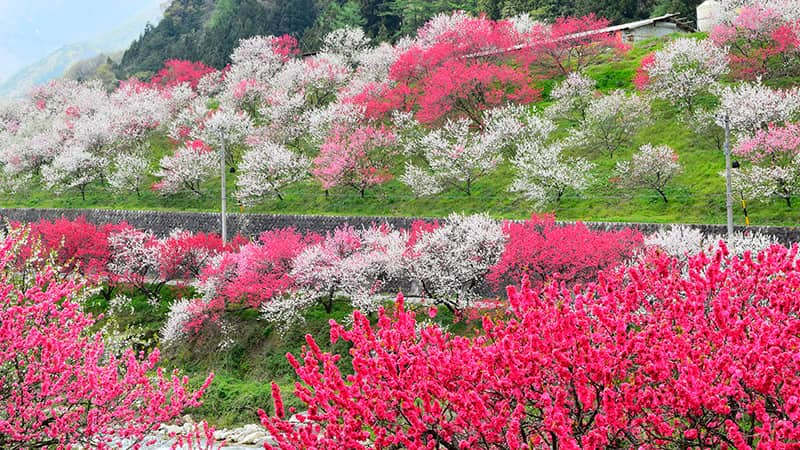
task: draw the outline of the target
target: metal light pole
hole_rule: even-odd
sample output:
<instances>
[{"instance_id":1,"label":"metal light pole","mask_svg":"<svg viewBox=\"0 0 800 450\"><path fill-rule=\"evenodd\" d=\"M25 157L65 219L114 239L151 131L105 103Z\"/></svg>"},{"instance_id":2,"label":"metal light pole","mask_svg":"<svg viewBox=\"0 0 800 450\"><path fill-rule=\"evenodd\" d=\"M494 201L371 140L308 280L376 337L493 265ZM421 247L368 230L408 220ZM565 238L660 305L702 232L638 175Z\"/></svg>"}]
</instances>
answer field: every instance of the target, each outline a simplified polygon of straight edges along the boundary
<instances>
[{"instance_id":1,"label":"metal light pole","mask_svg":"<svg viewBox=\"0 0 800 450\"><path fill-rule=\"evenodd\" d=\"M732 170L730 146L730 136L729 117L726 112L723 117L724 123L724 142L723 147L725 156L726 174L726 199L727 221L727 232L729 241L733 238L733 208L732 191L731 170Z\"/></svg>"},{"instance_id":2,"label":"metal light pole","mask_svg":"<svg viewBox=\"0 0 800 450\"><path fill-rule=\"evenodd\" d=\"M225 155L225 145L224 138L221 137L220 142L220 164L221 186L221 236L223 244L227 244L226 205L226 178Z\"/></svg>"}]
</instances>

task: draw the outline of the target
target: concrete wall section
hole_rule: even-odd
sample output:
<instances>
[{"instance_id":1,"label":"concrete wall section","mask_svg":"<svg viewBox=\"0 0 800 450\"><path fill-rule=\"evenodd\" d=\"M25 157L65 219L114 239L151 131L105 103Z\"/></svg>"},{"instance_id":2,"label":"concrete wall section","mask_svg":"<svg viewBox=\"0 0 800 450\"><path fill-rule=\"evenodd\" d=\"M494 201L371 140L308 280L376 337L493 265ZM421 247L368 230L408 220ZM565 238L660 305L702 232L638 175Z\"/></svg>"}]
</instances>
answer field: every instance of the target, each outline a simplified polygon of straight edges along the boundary
<instances>
[{"instance_id":1,"label":"concrete wall section","mask_svg":"<svg viewBox=\"0 0 800 450\"><path fill-rule=\"evenodd\" d=\"M220 232L220 214L200 212L127 211L123 210L73 209L32 209L0 208L0 214L7 220L26 223L43 219L52 220L62 217L73 219L82 216L88 221L97 224L126 222L137 228L151 230L159 236L167 235L176 228L196 232ZM243 214L235 213L228 216L228 228L231 235L238 233L249 236L256 236L266 230L293 227L302 232L312 231L322 234L346 223L358 228L368 226L372 223L388 223L398 228L409 228L416 218L394 217L367 217ZM591 229L616 230L627 227L633 227L648 235L671 225L667 224L601 222L586 222ZM758 227L754 226L747 229L776 237L782 243L800 242L800 227ZM690 226L701 229L702 233L725 235L726 225L695 224ZM737 227L737 231L743 231L744 227Z\"/></svg>"}]
</instances>

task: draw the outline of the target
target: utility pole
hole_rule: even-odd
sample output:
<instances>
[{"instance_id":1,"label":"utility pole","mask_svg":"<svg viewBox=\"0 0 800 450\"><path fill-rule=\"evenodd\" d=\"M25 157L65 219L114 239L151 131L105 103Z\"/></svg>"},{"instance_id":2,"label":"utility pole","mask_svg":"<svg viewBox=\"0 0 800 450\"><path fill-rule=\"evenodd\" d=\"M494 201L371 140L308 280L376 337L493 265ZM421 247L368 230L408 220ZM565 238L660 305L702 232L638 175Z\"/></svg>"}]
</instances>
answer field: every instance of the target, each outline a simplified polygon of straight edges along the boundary
<instances>
[{"instance_id":1,"label":"utility pole","mask_svg":"<svg viewBox=\"0 0 800 450\"><path fill-rule=\"evenodd\" d=\"M729 242L733 237L733 206L731 172L732 168L730 146L730 134L729 117L726 111L723 116L724 124L724 142L723 147L725 156L726 174L726 199L727 221L727 232Z\"/></svg>"},{"instance_id":2,"label":"utility pole","mask_svg":"<svg viewBox=\"0 0 800 450\"><path fill-rule=\"evenodd\" d=\"M225 145L224 137L220 135L220 164L221 186L221 237L223 244L227 244L226 205L226 184Z\"/></svg>"}]
</instances>

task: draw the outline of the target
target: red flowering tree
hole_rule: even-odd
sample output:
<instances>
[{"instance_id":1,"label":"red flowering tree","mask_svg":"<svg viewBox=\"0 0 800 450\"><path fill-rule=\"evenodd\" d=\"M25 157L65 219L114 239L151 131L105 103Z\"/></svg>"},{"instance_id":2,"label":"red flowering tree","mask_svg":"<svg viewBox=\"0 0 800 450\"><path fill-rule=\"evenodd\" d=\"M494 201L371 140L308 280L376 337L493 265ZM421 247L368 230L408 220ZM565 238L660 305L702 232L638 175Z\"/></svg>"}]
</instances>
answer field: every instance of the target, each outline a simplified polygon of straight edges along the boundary
<instances>
[{"instance_id":1,"label":"red flowering tree","mask_svg":"<svg viewBox=\"0 0 800 450\"><path fill-rule=\"evenodd\" d=\"M457 12L450 17L438 16L419 30L414 44L400 56L390 69L389 81L381 85L372 85L362 94L352 99L365 106L369 117L378 117L392 110L416 110L418 121L425 123L437 122L445 118L466 117L478 125L483 125L483 110L509 102L528 103L539 98L540 91L530 86L531 80L525 63L519 52L505 52L505 50L522 43L522 37L509 21L493 21L484 17L476 18Z\"/></svg>"},{"instance_id":2,"label":"red flowering tree","mask_svg":"<svg viewBox=\"0 0 800 450\"><path fill-rule=\"evenodd\" d=\"M224 253L217 260L203 268L199 278L203 289L212 297L219 299L222 307L247 307L257 309L274 296L285 293L294 287L294 281L290 274L292 267L292 260L309 245L319 241L320 237L312 232L304 236L291 228L267 231L260 235L258 241L244 245L236 251Z\"/></svg>"},{"instance_id":3,"label":"red flowering tree","mask_svg":"<svg viewBox=\"0 0 800 450\"><path fill-rule=\"evenodd\" d=\"M51 268L46 268L39 272L32 286L23 290L13 285L10 265L17 242L14 238L6 238L0 246L0 262L6 269L0 272L0 393L0 447L8 449L35 448L66 448L78 444L88 448L107 448L121 439L139 440L165 422L177 417L185 408L199 406L199 399L212 377L195 393L188 390L188 380L175 373L168 375L156 366L160 356L157 350L148 356L138 355L129 349L118 357L107 353L101 335L89 332L95 320L84 312L75 299L83 285L73 281L57 281Z\"/></svg>"},{"instance_id":4,"label":"red flowering tree","mask_svg":"<svg viewBox=\"0 0 800 450\"><path fill-rule=\"evenodd\" d=\"M75 271L93 283L103 280L107 275L107 265L111 256L108 241L108 236L110 232L125 226L125 224L97 226L88 222L82 216L72 221L63 217L52 221L42 220L30 225L30 235L32 239L41 241L42 249L48 252L54 252L56 266L64 273L69 273Z\"/></svg>"},{"instance_id":5,"label":"red flowering tree","mask_svg":"<svg viewBox=\"0 0 800 450\"><path fill-rule=\"evenodd\" d=\"M192 89L196 89L198 83L202 77L209 73L216 71L213 67L209 67L201 62L195 62L186 60L170 59L165 62L163 68L158 71L151 79L150 84L154 86L170 88L183 83L188 83Z\"/></svg>"},{"instance_id":6,"label":"red flowering tree","mask_svg":"<svg viewBox=\"0 0 800 450\"><path fill-rule=\"evenodd\" d=\"M532 48L536 65L549 75L566 75L571 72L579 72L588 66L596 63L601 56L610 50L619 53L627 52L631 47L622 42L620 35L614 32L602 31L611 24L608 19L598 17L593 14L581 17L558 17L552 25L541 27L535 27L529 34L528 39L533 42Z\"/></svg>"},{"instance_id":7,"label":"red flowering tree","mask_svg":"<svg viewBox=\"0 0 800 450\"><path fill-rule=\"evenodd\" d=\"M159 242L157 251L159 278L163 280L179 280L185 283L199 278L201 270L205 267L211 258L223 252L226 248L219 235L212 233L194 233L178 230ZM233 247L241 243L241 237L237 235L232 243Z\"/></svg>"},{"instance_id":8,"label":"red flowering tree","mask_svg":"<svg viewBox=\"0 0 800 450\"><path fill-rule=\"evenodd\" d=\"M343 376L339 356L323 352L310 336L301 359L287 355L301 380L295 391L308 410L287 421L279 390L274 388L276 417L260 412L262 422L277 440L276 448L426 449L635 448L755 448L790 448L800 440L800 371L798 319L800 275L796 248L773 247L757 255L730 256L723 244L713 255L698 254L684 264L663 254L652 254L638 266L606 273L583 291L562 290L553 283L543 291L508 288L509 308L502 316L482 320L482 332L473 337L454 336L436 324L421 324L399 296L395 313L381 310L375 326L362 313L354 312L352 329L332 323L331 340L351 343L352 369Z\"/></svg>"},{"instance_id":9,"label":"red flowering tree","mask_svg":"<svg viewBox=\"0 0 800 450\"><path fill-rule=\"evenodd\" d=\"M584 224L579 222L572 224L557 224L553 215L532 215L530 219L523 222L506 221L503 225L504 232L508 235L508 240L499 262L490 269L487 280L495 287L511 283L518 284L526 277L532 286L539 287L550 281L570 284L583 283L595 280L599 271L612 268L632 258L637 250L643 246L643 238L640 232L628 228L618 231L599 231L591 230Z\"/></svg>"}]
</instances>

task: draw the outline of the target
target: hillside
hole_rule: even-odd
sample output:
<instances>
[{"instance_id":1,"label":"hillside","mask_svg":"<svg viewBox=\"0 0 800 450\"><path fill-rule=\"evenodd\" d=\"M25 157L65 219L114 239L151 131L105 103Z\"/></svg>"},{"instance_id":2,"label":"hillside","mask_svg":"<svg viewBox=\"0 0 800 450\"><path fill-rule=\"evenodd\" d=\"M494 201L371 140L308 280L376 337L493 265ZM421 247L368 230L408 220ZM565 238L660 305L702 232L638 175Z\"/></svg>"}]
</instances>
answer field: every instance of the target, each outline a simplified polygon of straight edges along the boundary
<instances>
[{"instance_id":1,"label":"hillside","mask_svg":"<svg viewBox=\"0 0 800 450\"><path fill-rule=\"evenodd\" d=\"M655 101L653 107L654 122L637 132L631 145L613 159L593 158L598 165L595 181L584 194L566 193L559 203L550 203L543 209L554 213L562 220L579 220L645 222L719 223L725 222L724 179L718 174L724 169L724 159L707 138L696 134L677 118L678 110L663 101ZM373 215L433 217L444 216L454 211L469 213L486 212L496 217L527 218L536 205L507 191L513 177L514 167L507 161L502 162L494 175L476 180L471 195L452 189L431 197L418 197L397 178L403 173L402 157L391 163L395 179L368 190L363 199L355 189L343 187L323 192L317 181L310 179L295 183L284 190L283 199L269 199L251 208L232 207L241 212L288 214ZM88 189L85 200L76 192L55 196L39 184L20 195L2 195L2 204L13 207L97 208L159 210L215 211L219 209L219 178L213 178L203 184L203 195L197 196L187 191L165 197L152 189L143 189L140 194L121 194L96 188ZM668 144L677 151L685 169L667 189L668 202L663 202L655 191L619 189L613 182L616 161L630 157L634 149L645 143ZM669 39L655 39L637 44L624 58L592 65L585 72L595 80L600 91L607 92L617 89L634 90L632 79L643 56L663 46ZM781 201L751 203L748 208L751 225L792 225L796 223L796 211ZM149 141L153 152L151 165L172 151L169 139L162 135ZM235 175L228 176L228 205L237 205ZM737 224L744 224L744 217L737 198L734 217ZM142 184L148 187L159 179L149 175ZM541 111L551 102L546 98L536 107ZM554 83L548 80L544 85L548 90ZM568 127L576 125L568 121L561 125Z\"/></svg>"},{"instance_id":2,"label":"hillside","mask_svg":"<svg viewBox=\"0 0 800 450\"><path fill-rule=\"evenodd\" d=\"M202 62L219 69L230 63L229 56L240 39L258 35L290 35L298 39L303 51L316 51L319 47L321 37L333 30L346 26L361 26L369 36L378 40L393 40L403 35L412 34L429 19L437 14L454 10L462 10L475 15L484 14L495 19L526 13L539 20L552 20L557 17L580 16L594 13L617 24L667 13L677 12L692 22L695 18L695 9L701 0L602 1L598 2L541 0L388 0L281 0L173 0L167 9L162 20L156 26L148 26L136 41L127 49L117 70L118 78L123 79L133 76L145 78L153 74L169 59L182 59Z\"/></svg>"},{"instance_id":3,"label":"hillside","mask_svg":"<svg viewBox=\"0 0 800 450\"><path fill-rule=\"evenodd\" d=\"M228 57L240 39L257 35L273 35L290 34L296 36L302 35L303 31L312 25L316 17L316 8L311 0L297 0L264 2L257 0L174 0L166 10L162 19L156 26L148 26L139 38L133 42L124 54L118 70L122 79L127 75L146 76L155 72L169 59L182 59L202 62L221 69L229 62Z\"/></svg>"}]
</instances>

